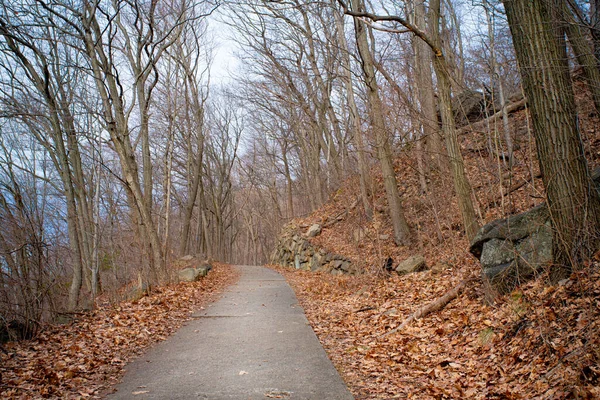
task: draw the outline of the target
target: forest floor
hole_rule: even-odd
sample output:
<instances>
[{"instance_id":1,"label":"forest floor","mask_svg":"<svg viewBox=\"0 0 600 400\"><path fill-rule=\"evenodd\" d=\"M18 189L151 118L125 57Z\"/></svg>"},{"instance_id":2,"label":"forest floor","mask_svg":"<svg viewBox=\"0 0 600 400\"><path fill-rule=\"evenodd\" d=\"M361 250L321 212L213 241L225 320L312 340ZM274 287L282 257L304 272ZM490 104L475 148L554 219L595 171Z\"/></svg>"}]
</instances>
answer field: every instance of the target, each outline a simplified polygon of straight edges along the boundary
<instances>
[{"instance_id":1,"label":"forest floor","mask_svg":"<svg viewBox=\"0 0 600 400\"><path fill-rule=\"evenodd\" d=\"M0 398L30 399L35 398L100 398L107 389L117 383L123 373L123 368L129 361L143 353L148 347L167 338L188 320L191 314L216 299L223 289L236 281L239 275L234 269L227 265L217 263L207 277L193 283L180 283L154 289L151 294L136 301L116 304L100 303L95 310L81 315L73 322L66 325L48 326L33 340L9 343L4 346L5 352L0 352Z\"/></svg>"},{"instance_id":2,"label":"forest floor","mask_svg":"<svg viewBox=\"0 0 600 400\"><path fill-rule=\"evenodd\" d=\"M277 269L284 274L294 289L315 332L356 399L383 399L404 398L427 399L585 399L600 398L600 275L597 264L576 273L559 286L544 286L542 279L525 285L491 306L485 304L481 281L472 281L460 296L442 310L415 321L399 332L382 336L397 327L417 308L436 300L471 268L449 269L439 274L429 271L402 277L346 276Z\"/></svg>"},{"instance_id":3,"label":"forest floor","mask_svg":"<svg viewBox=\"0 0 600 400\"><path fill-rule=\"evenodd\" d=\"M311 239L314 244L351 259L365 274L357 276L337 276L276 268L285 275L297 294L317 335L357 399L428 398L531 399L600 398L600 259L592 260L559 285L551 286L544 275L504 296L491 297L480 279L481 265L468 251L469 244L461 230L462 223L450 175L435 167L435 159L425 157L425 165L434 166L427 177L427 192L421 192L414 146L409 144L401 150L395 166L405 214L412 231L412 246L395 246L381 175L377 169L372 169L374 217L367 220L358 202L359 185L357 177L349 178L330 198L328 202L309 216L291 222L301 229L317 223L336 220L324 228L319 236ZM528 113L522 110L510 115L510 127L515 149L515 164L511 167L499 157L505 144L502 139L501 121L491 124L473 124L461 129L460 142L479 220L485 223L527 210L543 201L544 195ZM581 129L587 158L591 168L598 167L600 159L600 121L581 82L576 82ZM465 279L470 280L459 296L442 309L410 323L403 329L388 335L418 309L438 299ZM425 256L429 271L401 276L387 274L383 267L389 256L397 263L416 253Z\"/></svg>"}]
</instances>

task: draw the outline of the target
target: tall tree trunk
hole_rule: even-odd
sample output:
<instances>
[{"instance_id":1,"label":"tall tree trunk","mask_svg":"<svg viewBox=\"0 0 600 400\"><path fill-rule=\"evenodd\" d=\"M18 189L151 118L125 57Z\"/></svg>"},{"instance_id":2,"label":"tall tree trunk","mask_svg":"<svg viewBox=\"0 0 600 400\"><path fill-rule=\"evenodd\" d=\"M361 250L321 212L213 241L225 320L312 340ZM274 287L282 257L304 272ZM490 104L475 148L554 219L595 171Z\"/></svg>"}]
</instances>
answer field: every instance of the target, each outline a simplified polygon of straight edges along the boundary
<instances>
[{"instance_id":1,"label":"tall tree trunk","mask_svg":"<svg viewBox=\"0 0 600 400\"><path fill-rule=\"evenodd\" d=\"M91 4L86 4L85 15L82 15L84 31L83 40L95 80L97 89L103 105L102 115L106 123L106 128L110 135L115 150L118 155L122 170L123 178L128 194L129 206L131 210L137 210L141 226L138 231L141 236L142 244L147 248L152 279L159 280L158 272L163 270L163 264L164 260L161 246L156 227L139 181L138 167L131 141L127 118L119 84L113 70L112 58L108 57L102 43L103 34L95 15L96 10Z\"/></svg>"},{"instance_id":2,"label":"tall tree trunk","mask_svg":"<svg viewBox=\"0 0 600 400\"><path fill-rule=\"evenodd\" d=\"M465 172L463 159L458 141L451 98L451 82L447 63L442 52L435 54L433 63L438 83L438 90L442 120L442 130L444 135L453 177L455 189L467 239L470 241L474 238L479 228L477 219L471 196L471 187ZM439 27L440 11L440 0L432 0L430 3L429 17L431 30L431 41L439 48L441 48L440 43Z\"/></svg>"},{"instance_id":3,"label":"tall tree trunk","mask_svg":"<svg viewBox=\"0 0 600 400\"><path fill-rule=\"evenodd\" d=\"M504 138L506 143L508 156L508 164L512 169L514 152L512 138L510 132L507 108L507 104L504 92L503 80L500 73L496 59L495 23L492 7L490 5L487 0L483 0L483 7L485 12L488 28L488 36L490 52L490 76L493 83L497 79L502 115L502 119Z\"/></svg>"},{"instance_id":4,"label":"tall tree trunk","mask_svg":"<svg viewBox=\"0 0 600 400\"><path fill-rule=\"evenodd\" d=\"M284 171L286 182L286 195L287 211L286 216L290 219L294 217L293 191L293 182L288 159L288 144L286 139L282 139L283 144L280 145L282 152L282 159L284 166Z\"/></svg>"},{"instance_id":5,"label":"tall tree trunk","mask_svg":"<svg viewBox=\"0 0 600 400\"><path fill-rule=\"evenodd\" d=\"M343 16L335 9L334 15L336 26L337 39L341 48L342 64L342 68L344 72L344 82L348 104L350 121L350 126L353 133L353 140L356 147L359 173L361 196L364 211L368 219L372 218L373 213L369 198L369 189L372 185L371 178L366 159L366 152L360 118L360 116L356 102L352 80L352 71L351 67L349 49L345 35Z\"/></svg>"},{"instance_id":6,"label":"tall tree trunk","mask_svg":"<svg viewBox=\"0 0 600 400\"><path fill-rule=\"evenodd\" d=\"M592 38L594 54L596 59L597 63L600 63L600 0L590 0L590 14L591 28L590 30Z\"/></svg>"},{"instance_id":7,"label":"tall tree trunk","mask_svg":"<svg viewBox=\"0 0 600 400\"><path fill-rule=\"evenodd\" d=\"M448 164L442 143L442 138L438 123L438 119L434 94L432 63L432 52L428 45L424 41L417 37L413 37L413 47L415 55L415 68L417 95L419 101L422 130L430 160L433 160L442 173L448 170ZM425 7L424 0L415 0L415 25L422 30L426 32L425 11Z\"/></svg>"},{"instance_id":8,"label":"tall tree trunk","mask_svg":"<svg viewBox=\"0 0 600 400\"><path fill-rule=\"evenodd\" d=\"M562 12L566 34L571 45L578 64L582 67L585 80L592 97L597 113L600 113L600 70L598 67L598 63L594 55L593 50L588 40L583 34L579 25L568 6L566 2L559 2L563 7Z\"/></svg>"},{"instance_id":9,"label":"tall tree trunk","mask_svg":"<svg viewBox=\"0 0 600 400\"><path fill-rule=\"evenodd\" d=\"M560 23L561 0L505 0L504 3L520 69L524 88L532 118L542 178L546 189L547 203L554 229L553 256L557 265L553 270L555 279L561 277L571 268L576 267L579 261L593 253L597 249L600 236L600 198L589 172L578 126L574 95L565 43L565 32Z\"/></svg>"},{"instance_id":10,"label":"tall tree trunk","mask_svg":"<svg viewBox=\"0 0 600 400\"><path fill-rule=\"evenodd\" d=\"M390 214L394 231L394 237L396 245L407 245L410 241L410 231L403 212L394 169L389 135L385 125L385 117L383 111L383 105L379 96L379 89L376 80L374 64L367 37L367 33L363 22L359 18L354 18L356 40L361 60L361 64L366 83L369 103L369 112L373 131L375 135L378 154L383 176ZM362 0L352 0L352 9L358 11L363 11L364 7Z\"/></svg>"}]
</instances>

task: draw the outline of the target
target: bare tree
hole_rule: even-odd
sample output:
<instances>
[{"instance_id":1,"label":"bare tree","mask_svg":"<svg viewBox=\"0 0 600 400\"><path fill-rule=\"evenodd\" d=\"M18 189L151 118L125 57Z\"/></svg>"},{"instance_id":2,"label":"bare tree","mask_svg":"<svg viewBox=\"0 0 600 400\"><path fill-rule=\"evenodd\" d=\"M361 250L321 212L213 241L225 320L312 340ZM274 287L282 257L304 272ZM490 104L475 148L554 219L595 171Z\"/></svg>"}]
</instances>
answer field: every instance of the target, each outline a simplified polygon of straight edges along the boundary
<instances>
[{"instance_id":1,"label":"bare tree","mask_svg":"<svg viewBox=\"0 0 600 400\"><path fill-rule=\"evenodd\" d=\"M343 1L338 0L346 14L352 16L356 19L361 18L376 22L385 21L398 23L404 27L405 31L391 29L397 32L410 32L427 44L434 54L434 67L438 83L438 91L442 121L442 126L454 181L455 190L457 195L466 235L469 240L474 237L479 227L471 196L471 188L464 170L464 163L458 142L452 105L450 68L444 56L439 37L440 1L434 1L430 3L429 14L430 34L426 33L401 16L391 15L378 15L367 12L362 9L349 9Z\"/></svg>"},{"instance_id":2,"label":"bare tree","mask_svg":"<svg viewBox=\"0 0 600 400\"><path fill-rule=\"evenodd\" d=\"M576 267L580 260L592 254L598 247L600 228L600 197L591 178L581 140L567 55L564 28L561 24L562 1L554 0L543 0L527 1L515 0L504 2L519 64L525 92L531 112L539 162L546 191L547 201L554 229L553 256L557 265L554 269L554 278L562 277L569 268Z\"/></svg>"}]
</instances>

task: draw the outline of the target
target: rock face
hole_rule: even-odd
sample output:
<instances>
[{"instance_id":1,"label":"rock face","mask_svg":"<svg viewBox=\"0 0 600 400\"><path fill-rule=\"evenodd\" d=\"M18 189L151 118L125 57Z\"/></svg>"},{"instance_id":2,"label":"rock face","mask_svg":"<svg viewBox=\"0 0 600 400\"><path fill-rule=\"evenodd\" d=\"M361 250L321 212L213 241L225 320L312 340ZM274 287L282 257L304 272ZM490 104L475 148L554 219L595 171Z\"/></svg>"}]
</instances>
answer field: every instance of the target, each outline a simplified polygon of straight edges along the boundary
<instances>
[{"instance_id":1,"label":"rock face","mask_svg":"<svg viewBox=\"0 0 600 400\"><path fill-rule=\"evenodd\" d=\"M423 271L423 270L427 269L426 261L425 261L424 257L420 255L415 255L417 256L412 256L400 263L394 270L400 275L404 275L410 273Z\"/></svg>"},{"instance_id":2,"label":"rock face","mask_svg":"<svg viewBox=\"0 0 600 400\"><path fill-rule=\"evenodd\" d=\"M333 274L356 274L357 272L351 261L344 257L327 251L314 245L301 235L297 227L291 225L286 227L280 235L274 251L271 256L270 262L285 267L315 271L322 271L329 272ZM306 236L310 237L311 228L307 232ZM319 234L321 229L319 225Z\"/></svg>"},{"instance_id":3,"label":"rock face","mask_svg":"<svg viewBox=\"0 0 600 400\"><path fill-rule=\"evenodd\" d=\"M484 94L480 92L471 90L465 90L457 95L452 99L452 103L455 119L457 126L463 126L469 123L483 119L494 112L494 108L492 98L489 94ZM498 109L498 105L496 105L496 109Z\"/></svg>"},{"instance_id":4,"label":"rock face","mask_svg":"<svg viewBox=\"0 0 600 400\"><path fill-rule=\"evenodd\" d=\"M474 239L470 247L470 252L480 259L484 278L497 290L501 293L506 293L510 291L520 283L531 278L546 265L552 262L552 229L548 211L544 203L526 212L508 217L508 218L494 221L482 227Z\"/></svg>"},{"instance_id":5,"label":"rock face","mask_svg":"<svg viewBox=\"0 0 600 400\"><path fill-rule=\"evenodd\" d=\"M196 256L187 255L175 261L175 266L178 268L182 268L178 272L179 281L189 282L193 282L198 280L202 277L206 276L212 268L212 264L208 260L202 261Z\"/></svg>"},{"instance_id":6,"label":"rock face","mask_svg":"<svg viewBox=\"0 0 600 400\"><path fill-rule=\"evenodd\" d=\"M189 282L194 282L198 280L200 276L200 275L199 271L194 268L186 268L178 272L178 276L180 281Z\"/></svg>"}]
</instances>

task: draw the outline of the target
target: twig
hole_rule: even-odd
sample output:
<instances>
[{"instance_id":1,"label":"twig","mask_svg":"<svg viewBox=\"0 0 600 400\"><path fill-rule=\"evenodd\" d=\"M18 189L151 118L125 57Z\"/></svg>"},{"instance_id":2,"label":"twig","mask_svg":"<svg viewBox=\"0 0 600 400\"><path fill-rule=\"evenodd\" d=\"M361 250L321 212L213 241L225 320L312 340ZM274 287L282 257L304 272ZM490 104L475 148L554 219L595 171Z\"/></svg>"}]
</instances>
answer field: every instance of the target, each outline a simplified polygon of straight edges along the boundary
<instances>
[{"instance_id":1,"label":"twig","mask_svg":"<svg viewBox=\"0 0 600 400\"><path fill-rule=\"evenodd\" d=\"M529 178L525 180L512 186L504 193L502 197L505 197L524 186L532 182L531 178ZM494 200L489 201L487 205L488 209L492 207L496 204L498 200L496 199L492 199ZM541 174L537 174L532 178L536 179L537 179L542 177Z\"/></svg>"}]
</instances>

